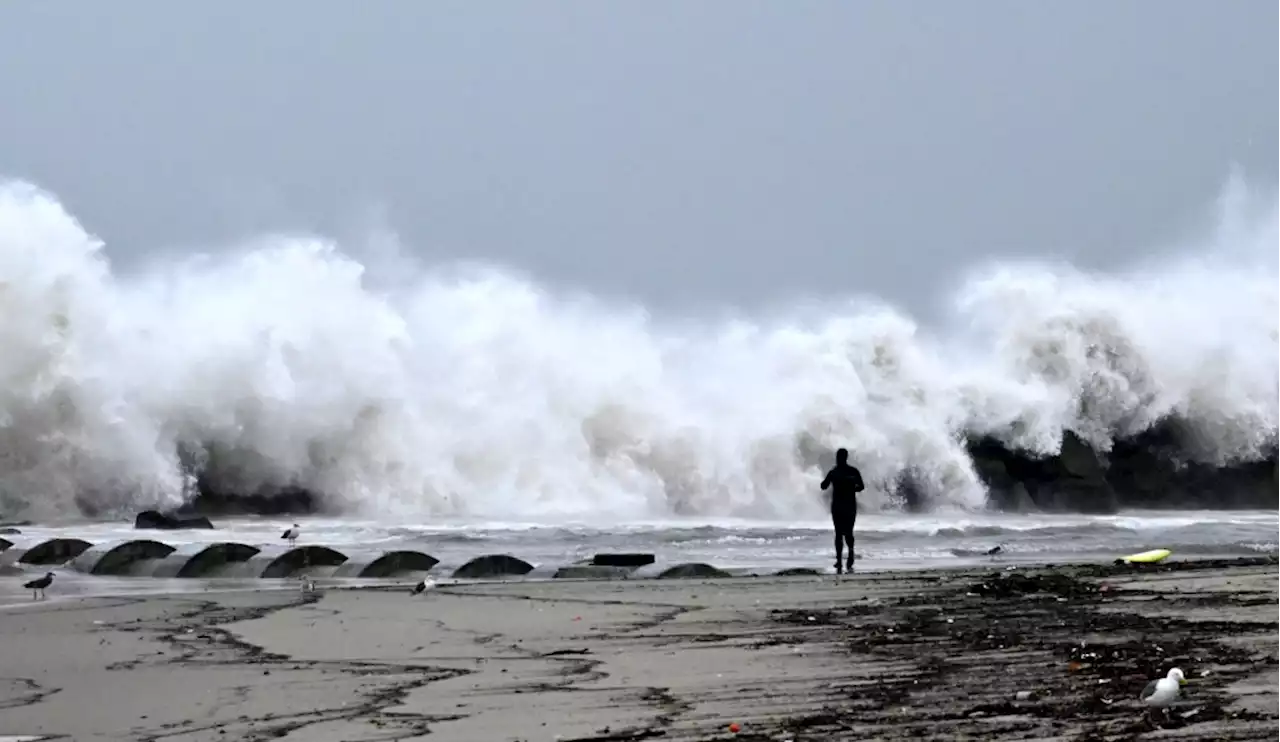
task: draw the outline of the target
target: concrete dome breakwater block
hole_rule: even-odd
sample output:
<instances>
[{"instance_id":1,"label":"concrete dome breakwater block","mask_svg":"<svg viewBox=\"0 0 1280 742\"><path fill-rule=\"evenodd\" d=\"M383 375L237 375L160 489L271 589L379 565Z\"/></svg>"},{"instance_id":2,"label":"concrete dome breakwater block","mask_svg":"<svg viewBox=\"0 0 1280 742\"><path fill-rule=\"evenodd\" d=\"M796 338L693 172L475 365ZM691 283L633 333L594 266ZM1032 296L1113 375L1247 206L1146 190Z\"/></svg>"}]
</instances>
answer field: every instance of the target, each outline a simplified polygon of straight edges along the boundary
<instances>
[{"instance_id":1,"label":"concrete dome breakwater block","mask_svg":"<svg viewBox=\"0 0 1280 742\"><path fill-rule=\"evenodd\" d=\"M25 549L14 548L6 552L6 557L10 557L14 561L25 564L46 566L51 565L61 565L71 561L93 546L90 542L73 538L53 538L39 543L32 547Z\"/></svg>"},{"instance_id":2,"label":"concrete dome breakwater block","mask_svg":"<svg viewBox=\"0 0 1280 742\"><path fill-rule=\"evenodd\" d=\"M454 571L451 577L461 579L479 579L524 576L534 569L533 565L510 555L485 555L471 560Z\"/></svg>"},{"instance_id":3,"label":"concrete dome breakwater block","mask_svg":"<svg viewBox=\"0 0 1280 742\"><path fill-rule=\"evenodd\" d=\"M650 553L599 553L588 559L551 569L539 569L535 574L539 576L549 576L554 579L587 579L602 580L629 579L638 568L653 564L656 560L655 555Z\"/></svg>"},{"instance_id":4,"label":"concrete dome breakwater block","mask_svg":"<svg viewBox=\"0 0 1280 742\"><path fill-rule=\"evenodd\" d=\"M731 573L709 564L693 562L694 563L663 564L657 563L648 565L635 570L633 577L638 578L675 579L722 578L733 577Z\"/></svg>"},{"instance_id":5,"label":"concrete dome breakwater block","mask_svg":"<svg viewBox=\"0 0 1280 742\"><path fill-rule=\"evenodd\" d=\"M336 569L333 576L339 578L383 578L428 572L438 564L439 560L425 553L411 550L395 550L367 557L359 556L349 558Z\"/></svg>"},{"instance_id":6,"label":"concrete dome breakwater block","mask_svg":"<svg viewBox=\"0 0 1280 742\"><path fill-rule=\"evenodd\" d=\"M29 546L0 539L0 564L19 568L67 566L85 574L169 578L275 579L298 577L346 579L383 579L406 578L436 570L441 562L433 555L410 549L381 551L361 550L350 554L323 545L289 546L270 542L262 546L236 542L190 543L177 546L150 539L112 541L96 545L78 538L51 538ZM659 563L653 553L598 553L581 561L537 566L507 553L478 556L452 570L451 578L474 580L520 578L605 580L628 579L709 579L744 576L740 568L722 569L708 563ZM777 575L821 574L818 570L783 569Z\"/></svg>"},{"instance_id":7,"label":"concrete dome breakwater block","mask_svg":"<svg viewBox=\"0 0 1280 742\"><path fill-rule=\"evenodd\" d=\"M158 541L141 539L114 542L93 546L83 551L71 561L71 567L78 571L94 575L111 575L148 574L163 559L175 551L175 547Z\"/></svg>"},{"instance_id":8,"label":"concrete dome breakwater block","mask_svg":"<svg viewBox=\"0 0 1280 742\"><path fill-rule=\"evenodd\" d=\"M282 549L278 547L266 548L243 562L229 563L212 571L207 576L235 578L254 578L277 579L303 575L318 576L328 576L349 559L347 555L327 547L314 545Z\"/></svg>"},{"instance_id":9,"label":"concrete dome breakwater block","mask_svg":"<svg viewBox=\"0 0 1280 742\"><path fill-rule=\"evenodd\" d=\"M598 580L627 579L631 577L634 569L629 567L615 566L604 566L587 563L580 563L563 566L555 570L550 576L555 579L589 579Z\"/></svg>"},{"instance_id":10,"label":"concrete dome breakwater block","mask_svg":"<svg viewBox=\"0 0 1280 742\"><path fill-rule=\"evenodd\" d=\"M819 569L807 567L794 567L790 568L785 568L772 573L772 576L779 577L802 577L822 576L826 573Z\"/></svg>"},{"instance_id":11,"label":"concrete dome breakwater block","mask_svg":"<svg viewBox=\"0 0 1280 742\"><path fill-rule=\"evenodd\" d=\"M210 544L190 544L179 547L163 559L151 570L150 575L159 578L199 578L213 575L226 566L245 562L259 553L261 548L237 542L219 542Z\"/></svg>"}]
</instances>

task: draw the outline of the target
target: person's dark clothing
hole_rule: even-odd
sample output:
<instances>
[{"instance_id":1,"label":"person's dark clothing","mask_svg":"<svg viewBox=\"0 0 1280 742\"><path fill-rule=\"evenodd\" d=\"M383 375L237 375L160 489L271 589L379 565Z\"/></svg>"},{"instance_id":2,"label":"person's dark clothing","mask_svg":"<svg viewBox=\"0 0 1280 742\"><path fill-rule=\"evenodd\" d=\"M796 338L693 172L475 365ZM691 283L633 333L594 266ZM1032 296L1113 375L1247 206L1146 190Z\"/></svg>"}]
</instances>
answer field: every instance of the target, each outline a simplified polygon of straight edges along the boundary
<instances>
[{"instance_id":1,"label":"person's dark clothing","mask_svg":"<svg viewBox=\"0 0 1280 742\"><path fill-rule=\"evenodd\" d=\"M839 451L837 464L827 474L822 482L822 490L831 489L831 512L835 534L836 570L839 574L842 569L852 571L854 559L854 529L857 513L856 495L866 488L858 468L847 464L847 452ZM843 548L847 543L848 549L848 560L842 563Z\"/></svg>"},{"instance_id":2,"label":"person's dark clothing","mask_svg":"<svg viewBox=\"0 0 1280 742\"><path fill-rule=\"evenodd\" d=\"M856 495L866 488L859 470L855 467L844 463L838 463L826 475L822 483L822 490L830 488L832 492L831 501L831 510L834 519L838 514L849 518L856 518Z\"/></svg>"}]
</instances>

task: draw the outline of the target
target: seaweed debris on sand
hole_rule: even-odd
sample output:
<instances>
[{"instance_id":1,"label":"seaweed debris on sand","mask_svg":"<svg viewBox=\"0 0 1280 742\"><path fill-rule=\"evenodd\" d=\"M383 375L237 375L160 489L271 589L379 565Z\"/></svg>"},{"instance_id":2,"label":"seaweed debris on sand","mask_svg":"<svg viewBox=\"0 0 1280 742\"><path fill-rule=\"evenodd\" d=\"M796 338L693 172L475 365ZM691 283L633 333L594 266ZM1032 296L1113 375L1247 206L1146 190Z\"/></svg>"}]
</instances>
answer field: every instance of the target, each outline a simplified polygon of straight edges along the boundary
<instances>
[{"instance_id":1,"label":"seaweed debris on sand","mask_svg":"<svg viewBox=\"0 0 1280 742\"><path fill-rule=\"evenodd\" d=\"M1158 570L1085 566L1060 569L994 572L953 586L946 594L919 594L869 607L855 605L822 613L816 621L813 611L779 611L773 616L778 623L811 627L805 634L788 633L788 642L827 641L837 635L858 671L843 700L818 713L781 724L792 740L854 739L875 730L875 739L950 738L1031 739L1058 738L1068 729L1077 740L1132 740L1160 729L1177 731L1178 740L1273 740L1279 731L1274 708L1264 712L1266 703L1235 703L1234 690L1263 678L1274 687L1276 663L1276 563L1273 556L1249 560L1209 560L1164 564ZM1181 704L1163 719L1145 715L1136 700L1139 689L1175 665L1184 669L1190 679ZM1242 568L1235 581L1220 576L1187 585L1187 573L1222 568L1231 563ZM1206 614L1206 603L1219 609Z\"/></svg>"}]
</instances>

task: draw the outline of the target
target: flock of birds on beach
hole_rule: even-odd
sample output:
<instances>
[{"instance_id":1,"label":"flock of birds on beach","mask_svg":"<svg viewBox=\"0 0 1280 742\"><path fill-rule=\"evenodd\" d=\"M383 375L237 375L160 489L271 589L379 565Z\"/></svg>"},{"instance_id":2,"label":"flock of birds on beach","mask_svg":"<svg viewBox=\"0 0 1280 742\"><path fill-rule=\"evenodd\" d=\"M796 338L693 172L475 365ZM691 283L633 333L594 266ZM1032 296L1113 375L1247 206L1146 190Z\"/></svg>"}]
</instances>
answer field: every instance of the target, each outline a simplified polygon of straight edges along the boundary
<instances>
[{"instance_id":1,"label":"flock of birds on beach","mask_svg":"<svg viewBox=\"0 0 1280 742\"><path fill-rule=\"evenodd\" d=\"M1149 709L1167 710L1179 698L1182 685L1186 683L1183 671L1177 667L1169 670L1165 677L1150 681L1139 694L1138 700ZM44 576L24 583L23 588L32 591L34 601L47 598L45 591L52 585L55 576L54 572L47 572ZM282 533L280 538L289 542L291 547L295 545L302 532L301 525L294 523ZM410 590L410 594L415 596L424 594L435 583L424 579L415 584ZM985 555L994 558L1003 553L1003 545L998 545L986 550ZM303 591L310 592L315 591L315 582L311 580L304 580Z\"/></svg>"}]
</instances>

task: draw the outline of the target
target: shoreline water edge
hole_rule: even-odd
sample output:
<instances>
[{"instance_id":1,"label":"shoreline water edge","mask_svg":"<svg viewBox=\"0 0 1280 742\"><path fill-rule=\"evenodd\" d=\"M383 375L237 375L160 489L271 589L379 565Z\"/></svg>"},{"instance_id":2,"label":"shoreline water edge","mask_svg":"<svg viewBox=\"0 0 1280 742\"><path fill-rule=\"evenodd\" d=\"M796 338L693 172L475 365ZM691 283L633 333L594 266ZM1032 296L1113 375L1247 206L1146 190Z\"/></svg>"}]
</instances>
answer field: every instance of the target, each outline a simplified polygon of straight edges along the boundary
<instances>
[{"instance_id":1,"label":"shoreline water edge","mask_svg":"<svg viewBox=\"0 0 1280 742\"><path fill-rule=\"evenodd\" d=\"M1272 740L1277 737L1277 558L1272 556L1170 561L1157 565L1076 564L1045 567L1003 565L874 574L651 580L482 581L432 586L415 596L406 583L356 589L264 590L50 599L0 609L0 738L165 741L286 739L310 742L372 742L376 740L793 740L877 739ZM1177 666L1189 679L1175 707L1153 714L1137 701L1141 687Z\"/></svg>"},{"instance_id":2,"label":"shoreline water edge","mask_svg":"<svg viewBox=\"0 0 1280 742\"><path fill-rule=\"evenodd\" d=\"M652 576L679 565L702 563L733 574L772 574L782 570L807 569L830 570L832 545L830 523L666 520L625 524L485 522L421 524L299 518L301 537L293 542L280 538L295 520L233 519L202 528L160 530L137 527L128 522L29 524L0 529L0 573L42 575L49 569L57 572L58 592L65 594L120 593L131 580L158 578L180 583L155 589L162 592L208 589L201 582L306 575L317 580L408 577L421 571L436 579L471 573L484 563L481 577L554 577L563 569L576 575L582 565L641 568L640 576ZM1275 511L1132 511L1113 516L1022 515L864 515L859 518L855 536L860 572L981 566L996 546L1002 563L1029 565L1111 561L1117 557L1158 548L1170 550L1177 559L1263 555L1277 552L1277 517ZM600 564L600 556L650 554L655 563Z\"/></svg>"}]
</instances>

